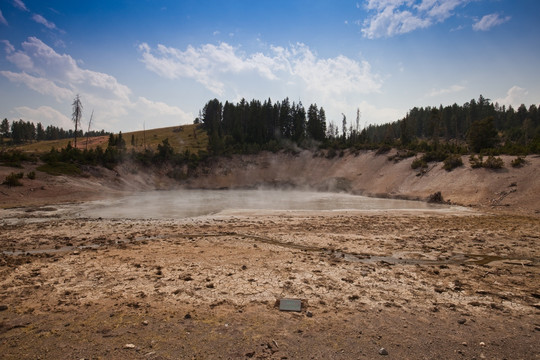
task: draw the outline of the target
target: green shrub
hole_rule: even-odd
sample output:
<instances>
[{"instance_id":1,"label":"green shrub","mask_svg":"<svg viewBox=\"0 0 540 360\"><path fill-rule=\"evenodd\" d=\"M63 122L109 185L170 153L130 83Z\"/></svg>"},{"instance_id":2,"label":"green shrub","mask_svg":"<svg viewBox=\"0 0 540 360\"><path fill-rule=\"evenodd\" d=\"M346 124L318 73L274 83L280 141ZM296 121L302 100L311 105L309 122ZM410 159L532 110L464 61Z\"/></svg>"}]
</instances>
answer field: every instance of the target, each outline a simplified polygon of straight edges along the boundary
<instances>
[{"instance_id":1,"label":"green shrub","mask_svg":"<svg viewBox=\"0 0 540 360\"><path fill-rule=\"evenodd\" d=\"M502 159L499 157L495 157L491 155L489 155L487 160L483 163L483 167L490 169L500 169L504 167L504 163Z\"/></svg>"},{"instance_id":2,"label":"green shrub","mask_svg":"<svg viewBox=\"0 0 540 360\"><path fill-rule=\"evenodd\" d=\"M396 163L404 159L411 157L416 156L416 152L415 152L411 150L402 151L404 150L399 150L396 154L388 157L389 162L390 161L394 161L394 163Z\"/></svg>"},{"instance_id":3,"label":"green shrub","mask_svg":"<svg viewBox=\"0 0 540 360\"><path fill-rule=\"evenodd\" d=\"M332 148L330 148L327 153L326 158L331 159L337 156L337 152L336 149Z\"/></svg>"},{"instance_id":4,"label":"green shrub","mask_svg":"<svg viewBox=\"0 0 540 360\"><path fill-rule=\"evenodd\" d=\"M6 177L3 183L2 182L3 185L12 186L23 186L23 184L19 181L23 178L23 174L22 172L20 173L12 173L6 176Z\"/></svg>"},{"instance_id":5,"label":"green shrub","mask_svg":"<svg viewBox=\"0 0 540 360\"><path fill-rule=\"evenodd\" d=\"M520 167L526 164L527 161L526 161L524 157L518 156L517 158L511 161L511 166L515 168Z\"/></svg>"},{"instance_id":6,"label":"green shrub","mask_svg":"<svg viewBox=\"0 0 540 360\"><path fill-rule=\"evenodd\" d=\"M463 162L460 155L449 155L444 161L444 163L443 168L448 171L452 171L454 169L458 167L463 166Z\"/></svg>"},{"instance_id":7,"label":"green shrub","mask_svg":"<svg viewBox=\"0 0 540 360\"><path fill-rule=\"evenodd\" d=\"M380 146L376 152L376 155L380 155L388 153L391 149L391 146L387 144L384 144Z\"/></svg>"},{"instance_id":8,"label":"green shrub","mask_svg":"<svg viewBox=\"0 0 540 360\"><path fill-rule=\"evenodd\" d=\"M81 169L77 165L70 163L57 162L53 164L45 164L38 167L37 170L52 175L56 176L63 175L81 175Z\"/></svg>"},{"instance_id":9,"label":"green shrub","mask_svg":"<svg viewBox=\"0 0 540 360\"><path fill-rule=\"evenodd\" d=\"M426 162L439 162L443 161L449 156L447 152L442 150L439 150L435 151L430 151L425 153L422 158Z\"/></svg>"},{"instance_id":10,"label":"green shrub","mask_svg":"<svg viewBox=\"0 0 540 360\"><path fill-rule=\"evenodd\" d=\"M423 168L427 168L428 166L426 160L425 162L423 158L415 158L411 164L411 168L414 169Z\"/></svg>"},{"instance_id":11,"label":"green shrub","mask_svg":"<svg viewBox=\"0 0 540 360\"><path fill-rule=\"evenodd\" d=\"M27 178L33 180L37 177L36 176L35 171L30 171L32 172L27 173Z\"/></svg>"},{"instance_id":12,"label":"green shrub","mask_svg":"<svg viewBox=\"0 0 540 360\"><path fill-rule=\"evenodd\" d=\"M469 158L469 161L472 168L479 168L483 167L483 157L482 155L476 156L471 154Z\"/></svg>"}]
</instances>

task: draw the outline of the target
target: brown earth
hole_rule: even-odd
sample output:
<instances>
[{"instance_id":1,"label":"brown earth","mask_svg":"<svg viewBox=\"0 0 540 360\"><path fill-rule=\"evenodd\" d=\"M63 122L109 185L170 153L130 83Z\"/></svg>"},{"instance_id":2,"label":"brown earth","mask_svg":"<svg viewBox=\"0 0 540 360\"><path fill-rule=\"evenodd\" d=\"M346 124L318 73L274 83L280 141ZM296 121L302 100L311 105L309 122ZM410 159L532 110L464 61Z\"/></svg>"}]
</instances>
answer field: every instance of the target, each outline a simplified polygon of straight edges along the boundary
<instances>
[{"instance_id":1,"label":"brown earth","mask_svg":"<svg viewBox=\"0 0 540 360\"><path fill-rule=\"evenodd\" d=\"M85 177L51 177L38 172L36 180L23 179L24 187L8 188L2 185L0 219L0 355L6 359L214 359L258 358L263 359L540 359L540 219L538 215L538 158L530 158L525 168L513 169L505 157L506 169L496 172L466 167L447 173L437 165L420 177L410 167L411 158L395 164L372 153L351 154L331 160L308 153L282 154L253 157L240 156L207 166L184 186L212 188L267 185L304 185L316 188L422 198L438 190L453 202L478 206L473 211L270 212L236 213L186 219L150 220L81 218L61 211L65 203L117 195L141 189L170 188L176 184L157 173L146 173L126 165L114 171L88 168ZM302 312L280 312L277 303L282 298L302 299ZM0 168L1 178L14 169Z\"/></svg>"}]
</instances>

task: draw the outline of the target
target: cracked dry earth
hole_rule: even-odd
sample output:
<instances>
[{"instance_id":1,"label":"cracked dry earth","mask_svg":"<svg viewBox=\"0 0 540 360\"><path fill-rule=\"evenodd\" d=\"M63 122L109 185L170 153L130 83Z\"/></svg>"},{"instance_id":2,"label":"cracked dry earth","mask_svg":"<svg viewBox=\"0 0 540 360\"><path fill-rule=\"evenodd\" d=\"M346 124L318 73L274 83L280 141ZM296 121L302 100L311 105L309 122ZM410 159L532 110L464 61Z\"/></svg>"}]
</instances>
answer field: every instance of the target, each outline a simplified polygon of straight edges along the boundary
<instances>
[{"instance_id":1,"label":"cracked dry earth","mask_svg":"<svg viewBox=\"0 0 540 360\"><path fill-rule=\"evenodd\" d=\"M0 354L3 359L374 359L540 359L540 342L540 218L527 216L479 213L336 212L233 215L174 220L87 219L54 215L54 207L28 212L26 218L10 218L17 210L6 210L0 233L2 252L0 260ZM279 312L278 300L284 298L302 299L302 312Z\"/></svg>"}]
</instances>

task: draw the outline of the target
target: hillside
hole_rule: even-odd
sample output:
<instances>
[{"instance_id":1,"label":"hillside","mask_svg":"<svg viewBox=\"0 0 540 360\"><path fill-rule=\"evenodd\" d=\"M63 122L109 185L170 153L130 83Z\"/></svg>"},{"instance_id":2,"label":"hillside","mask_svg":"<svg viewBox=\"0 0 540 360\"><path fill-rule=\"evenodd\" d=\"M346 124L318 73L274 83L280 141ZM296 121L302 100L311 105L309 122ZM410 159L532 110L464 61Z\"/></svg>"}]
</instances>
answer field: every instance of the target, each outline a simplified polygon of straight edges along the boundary
<instances>
[{"instance_id":1,"label":"hillside","mask_svg":"<svg viewBox=\"0 0 540 360\"><path fill-rule=\"evenodd\" d=\"M506 167L500 170L472 169L466 156L462 157L464 165L448 173L442 167L442 163L430 163L427 172L421 175L410 167L414 157L396 163L387 159L394 153L379 155L372 151L353 153L346 152L342 157L328 158L321 152L302 151L296 154L285 152L272 153L263 151L257 155L238 155L212 158L197 168L190 178L180 181L176 181L166 176L171 167L141 168L132 163L126 162L112 170L85 166L82 177L53 176L38 172L35 180L23 179L24 186L10 188L4 185L0 187L0 207L9 207L27 204L43 204L55 202L70 202L123 194L127 192L181 187L214 189L231 188L252 188L261 186L292 187L304 187L327 191L343 191L371 196L398 197L424 200L433 193L440 191L446 201L469 206L492 207L530 213L540 213L540 185L539 179L540 156L528 156L526 165L520 168L513 168L509 163L516 157L502 156ZM0 166L0 178L3 179L12 172L21 170ZM25 164L24 173L35 170L38 164Z\"/></svg>"},{"instance_id":2,"label":"hillside","mask_svg":"<svg viewBox=\"0 0 540 360\"><path fill-rule=\"evenodd\" d=\"M205 131L198 129L195 124L178 126L129 132L122 134L124 140L128 151L134 149L139 151L145 148L156 149L158 144L167 138L170 144L178 153L189 149L191 153L196 153L200 150L206 150L208 139ZM73 144L73 138L57 140L37 141L11 147L25 152L47 152L53 147L57 149L66 147L69 141ZM88 138L88 148L91 149L100 146L104 149L107 147L109 136L99 136ZM78 138L77 148L81 149L85 149L87 144L87 138Z\"/></svg>"},{"instance_id":3,"label":"hillside","mask_svg":"<svg viewBox=\"0 0 540 360\"><path fill-rule=\"evenodd\" d=\"M397 163L387 160L393 153L378 155L372 151L361 152L357 154L347 153L343 156L331 159L306 151L295 155L281 152L277 154L265 153L255 156L237 156L216 160L197 177L189 180L188 184L193 187L214 188L248 187L264 185L280 186L284 185L305 186L321 190L344 191L373 196L425 199L434 192L441 191L444 199L453 203L471 206L494 206L540 212L540 184L539 180L540 156L528 156L526 165L520 168L513 168L510 164L515 157L509 156L501 156L506 166L501 170L472 169L469 164L467 155L462 158L464 165L450 172L443 169L441 163L431 163L426 173L421 175L410 167L414 158L405 159Z\"/></svg>"}]
</instances>

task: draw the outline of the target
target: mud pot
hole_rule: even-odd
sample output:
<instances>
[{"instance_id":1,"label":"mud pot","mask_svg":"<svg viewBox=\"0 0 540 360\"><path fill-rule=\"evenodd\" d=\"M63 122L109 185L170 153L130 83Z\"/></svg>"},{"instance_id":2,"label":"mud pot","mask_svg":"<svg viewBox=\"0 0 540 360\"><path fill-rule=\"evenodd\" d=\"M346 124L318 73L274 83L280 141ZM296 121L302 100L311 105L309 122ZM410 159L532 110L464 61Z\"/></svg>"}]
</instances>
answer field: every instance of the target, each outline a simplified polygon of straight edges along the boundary
<instances>
[{"instance_id":1,"label":"mud pot","mask_svg":"<svg viewBox=\"0 0 540 360\"><path fill-rule=\"evenodd\" d=\"M107 216L107 211L87 213L88 208L96 209L96 203L2 210L0 221L0 357L4 359L385 359L538 359L540 338L540 218L448 208L400 209L240 209L220 211L205 216L166 218ZM301 312L279 311L279 299L301 299Z\"/></svg>"}]
</instances>

